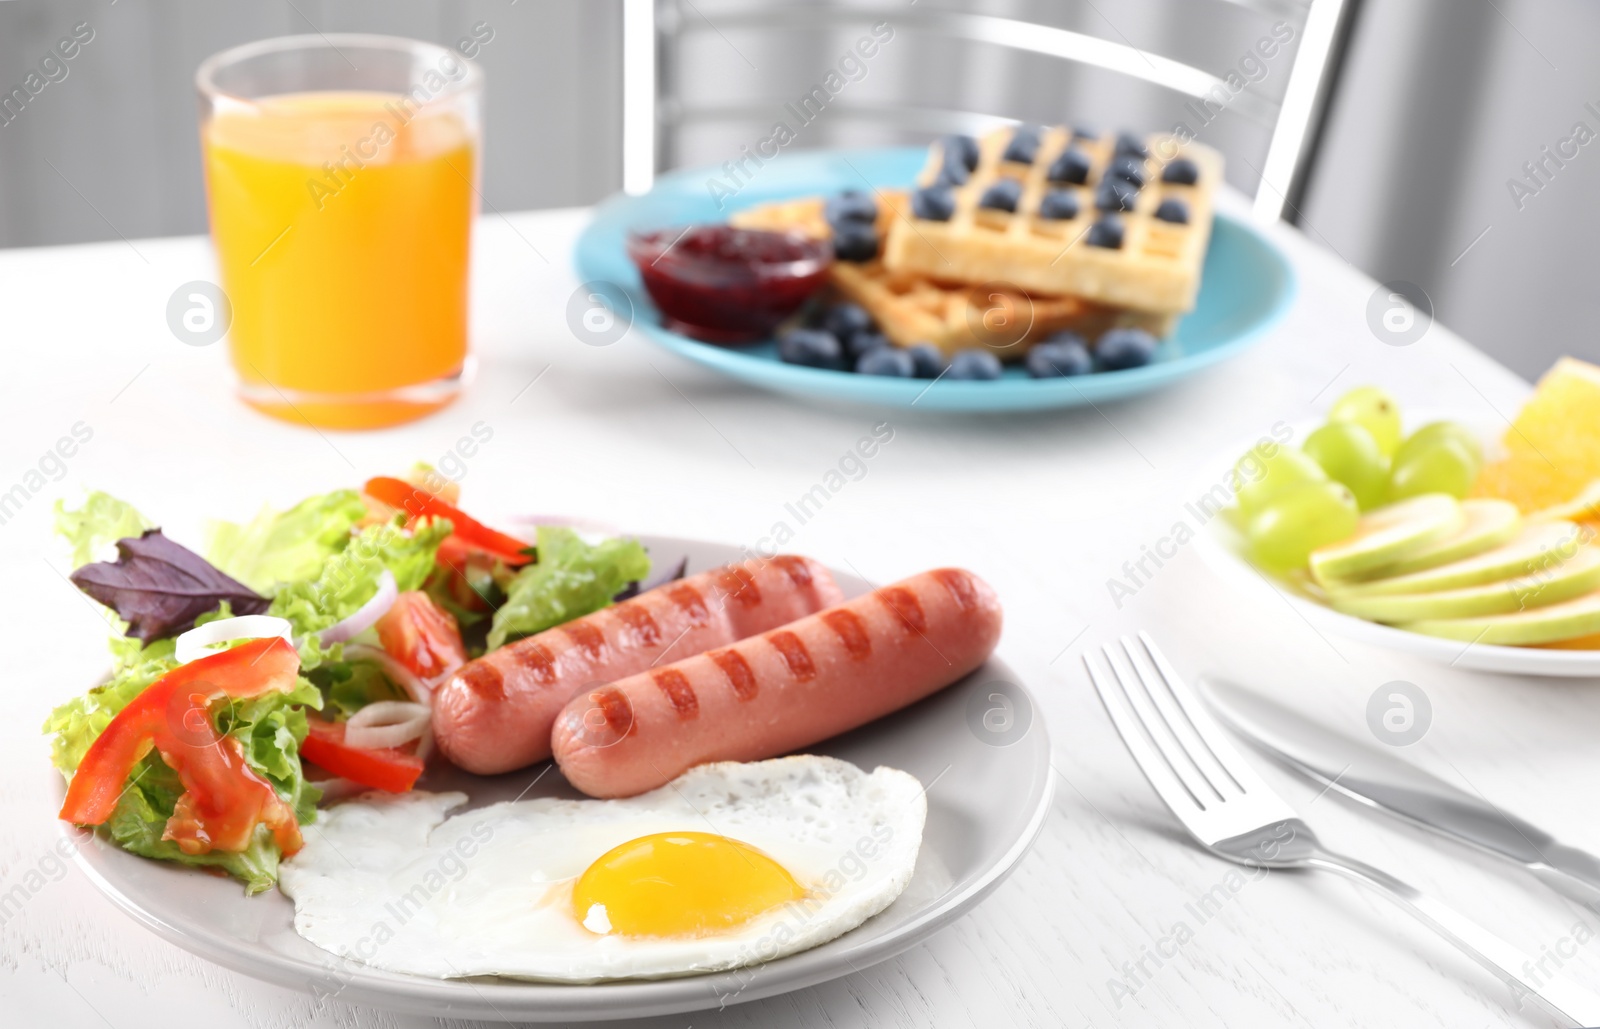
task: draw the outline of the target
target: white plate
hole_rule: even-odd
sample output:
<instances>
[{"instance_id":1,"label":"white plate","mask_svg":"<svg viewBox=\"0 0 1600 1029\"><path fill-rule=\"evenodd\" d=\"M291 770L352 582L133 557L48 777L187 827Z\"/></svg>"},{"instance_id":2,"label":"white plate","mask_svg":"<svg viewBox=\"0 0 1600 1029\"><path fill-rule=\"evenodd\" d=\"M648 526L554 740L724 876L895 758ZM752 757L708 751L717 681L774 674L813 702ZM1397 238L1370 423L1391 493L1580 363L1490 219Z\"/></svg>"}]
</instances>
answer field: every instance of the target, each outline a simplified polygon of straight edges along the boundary
<instances>
[{"instance_id":1,"label":"white plate","mask_svg":"<svg viewBox=\"0 0 1600 1029\"><path fill-rule=\"evenodd\" d=\"M313 946L294 932L292 901L275 891L247 898L238 882L128 853L93 835L63 824L77 844L77 861L94 883L123 910L164 938L202 957L249 976L338 1000L448 1018L530 1022L602 1020L710 1009L781 994L851 974L913 947L970 909L997 886L1025 854L1043 825L1053 792L1049 745L1040 710L1012 672L993 658L965 680L910 708L810 749L871 768L881 764L906 770L929 786L927 825L913 880L897 902L850 933L815 949L733 972L676 979L567 986L488 978L437 980L388 972L337 957ZM544 765L503 776L479 778L447 767L428 771L418 786L434 790L462 790L470 796L469 809L517 797ZM643 536L659 568L687 554L692 572L742 558L730 545ZM552 769L526 796L580 796ZM834 573L847 596L863 594L870 586L855 576ZM998 690L1010 701L1010 728L993 715Z\"/></svg>"},{"instance_id":2,"label":"white plate","mask_svg":"<svg viewBox=\"0 0 1600 1029\"><path fill-rule=\"evenodd\" d=\"M1418 634L1336 612L1290 581L1260 571L1244 557L1244 538L1220 517L1212 517L1197 534L1195 544L1204 562L1219 576L1246 590L1274 589L1319 630L1364 643L1396 650L1419 658L1457 668L1497 673L1549 677L1600 677L1600 651L1573 651L1469 643ZM1485 442L1486 453L1498 447L1498 431L1460 415L1429 413L1406 421L1407 432L1431 421L1454 420L1473 427ZM1246 441L1227 456L1208 463L1210 485L1219 481L1254 441ZM1298 445L1323 421L1317 420L1293 425L1292 445Z\"/></svg>"}]
</instances>

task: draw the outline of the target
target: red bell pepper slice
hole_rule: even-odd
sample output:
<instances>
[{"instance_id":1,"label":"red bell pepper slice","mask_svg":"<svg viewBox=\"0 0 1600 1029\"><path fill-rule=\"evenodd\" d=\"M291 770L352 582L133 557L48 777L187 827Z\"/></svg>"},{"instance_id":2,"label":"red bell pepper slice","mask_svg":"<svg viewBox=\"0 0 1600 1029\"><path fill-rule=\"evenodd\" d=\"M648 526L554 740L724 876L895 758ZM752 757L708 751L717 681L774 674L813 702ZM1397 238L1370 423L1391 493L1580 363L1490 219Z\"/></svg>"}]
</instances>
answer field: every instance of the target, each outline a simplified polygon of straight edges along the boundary
<instances>
[{"instance_id":1,"label":"red bell pepper slice","mask_svg":"<svg viewBox=\"0 0 1600 1029\"><path fill-rule=\"evenodd\" d=\"M470 545L491 553L509 565L516 566L528 563L534 558L526 552L532 545L488 527L421 487L394 477L374 477L365 484L364 491L373 498L390 506L404 510L413 518L427 517L444 518L451 520L454 534Z\"/></svg>"},{"instance_id":2,"label":"red bell pepper slice","mask_svg":"<svg viewBox=\"0 0 1600 1029\"><path fill-rule=\"evenodd\" d=\"M175 842L187 854L202 854L213 850L235 852L248 848L258 824L267 825L284 854L294 854L303 844L293 809L279 798L272 786L249 768L238 741L217 732L210 717L210 702L223 696L240 699L293 690L299 667L299 655L290 643L277 637L258 640L184 664L157 680L118 713L91 745L71 780L59 817L80 825L100 825L110 818L127 785L132 769L154 747L178 776L185 789L162 837Z\"/></svg>"},{"instance_id":3,"label":"red bell pepper slice","mask_svg":"<svg viewBox=\"0 0 1600 1029\"><path fill-rule=\"evenodd\" d=\"M397 793L409 791L423 771L424 761L417 756L395 748L354 748L345 743L346 725L309 717L310 731L301 748L302 757L333 774L376 789Z\"/></svg>"}]
</instances>

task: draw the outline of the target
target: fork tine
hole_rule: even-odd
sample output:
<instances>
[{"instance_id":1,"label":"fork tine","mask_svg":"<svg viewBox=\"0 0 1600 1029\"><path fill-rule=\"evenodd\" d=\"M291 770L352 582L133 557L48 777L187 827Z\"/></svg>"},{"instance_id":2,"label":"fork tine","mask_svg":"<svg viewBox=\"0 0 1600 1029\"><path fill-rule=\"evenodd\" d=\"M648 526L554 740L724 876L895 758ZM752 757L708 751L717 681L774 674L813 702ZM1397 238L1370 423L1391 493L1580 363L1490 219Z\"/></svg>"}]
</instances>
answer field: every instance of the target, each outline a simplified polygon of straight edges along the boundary
<instances>
[{"instance_id":1,"label":"fork tine","mask_svg":"<svg viewBox=\"0 0 1600 1029\"><path fill-rule=\"evenodd\" d=\"M1170 810L1187 824L1189 818L1201 813L1202 809L1194 796L1173 771L1163 755L1158 753L1142 732L1141 723L1118 688L1111 681L1118 673L1107 657L1106 662L1109 674L1104 676L1096 669L1090 654L1086 653L1083 660L1091 680L1115 728L1144 776Z\"/></svg>"},{"instance_id":2,"label":"fork tine","mask_svg":"<svg viewBox=\"0 0 1600 1029\"><path fill-rule=\"evenodd\" d=\"M1178 675L1146 631L1140 630L1138 636L1150 658L1189 722L1212 756L1243 792L1267 790L1266 785L1224 733L1214 716L1200 703L1196 694Z\"/></svg>"},{"instance_id":3,"label":"fork tine","mask_svg":"<svg viewBox=\"0 0 1600 1029\"><path fill-rule=\"evenodd\" d=\"M1107 661L1114 670L1131 707L1142 724L1147 736L1177 777L1181 780L1201 809L1212 809L1223 801L1223 796L1206 777L1190 750L1190 745L1178 736L1173 725L1155 705L1155 696L1160 690L1159 686L1152 687L1134 659L1130 639L1124 637L1120 640L1124 653L1119 664L1117 651L1110 642L1102 646Z\"/></svg>"},{"instance_id":4,"label":"fork tine","mask_svg":"<svg viewBox=\"0 0 1600 1029\"><path fill-rule=\"evenodd\" d=\"M1171 690L1164 685L1164 679L1131 636L1122 636L1120 642L1129 663L1153 703L1156 714L1166 728L1203 786L1208 806L1242 790L1220 762L1216 760L1182 711L1174 702Z\"/></svg>"}]
</instances>

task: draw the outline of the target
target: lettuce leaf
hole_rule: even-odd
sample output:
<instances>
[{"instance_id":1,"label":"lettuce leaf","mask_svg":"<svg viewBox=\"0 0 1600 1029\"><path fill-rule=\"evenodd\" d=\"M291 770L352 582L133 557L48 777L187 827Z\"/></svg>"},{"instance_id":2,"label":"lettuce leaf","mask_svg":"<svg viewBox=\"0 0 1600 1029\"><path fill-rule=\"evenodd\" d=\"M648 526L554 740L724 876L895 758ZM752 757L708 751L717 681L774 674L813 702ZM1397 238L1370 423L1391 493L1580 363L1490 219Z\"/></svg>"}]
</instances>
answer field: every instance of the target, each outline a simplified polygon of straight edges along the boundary
<instances>
[{"instance_id":1,"label":"lettuce leaf","mask_svg":"<svg viewBox=\"0 0 1600 1029\"><path fill-rule=\"evenodd\" d=\"M282 513L265 508L247 525L215 521L208 526L205 556L222 571L259 592L272 592L278 585L316 578L328 559L345 548L355 525L368 513L358 491L347 489L310 497Z\"/></svg>"},{"instance_id":2,"label":"lettuce leaf","mask_svg":"<svg viewBox=\"0 0 1600 1029\"><path fill-rule=\"evenodd\" d=\"M506 586L507 600L494 614L487 644L492 651L512 639L535 633L608 606L613 597L633 581L646 579L652 565L644 546L634 539L609 538L591 546L570 528L540 527L537 534L538 562L524 566Z\"/></svg>"},{"instance_id":3,"label":"lettuce leaf","mask_svg":"<svg viewBox=\"0 0 1600 1029\"><path fill-rule=\"evenodd\" d=\"M408 534L402 528L405 518L402 513L391 522L368 526L322 563L315 577L293 581L279 588L268 613L289 620L296 635L316 633L351 615L376 593L378 580L385 568L392 574L400 591L418 590L434 568L439 544L452 532L448 520L435 519L422 521Z\"/></svg>"},{"instance_id":4,"label":"lettuce leaf","mask_svg":"<svg viewBox=\"0 0 1600 1029\"><path fill-rule=\"evenodd\" d=\"M71 548L72 565L74 569L94 561L116 541L129 537L136 537L154 525L130 505L104 492L96 491L89 494L79 509L68 511L63 500L57 499L55 506L55 530L67 540Z\"/></svg>"}]
</instances>

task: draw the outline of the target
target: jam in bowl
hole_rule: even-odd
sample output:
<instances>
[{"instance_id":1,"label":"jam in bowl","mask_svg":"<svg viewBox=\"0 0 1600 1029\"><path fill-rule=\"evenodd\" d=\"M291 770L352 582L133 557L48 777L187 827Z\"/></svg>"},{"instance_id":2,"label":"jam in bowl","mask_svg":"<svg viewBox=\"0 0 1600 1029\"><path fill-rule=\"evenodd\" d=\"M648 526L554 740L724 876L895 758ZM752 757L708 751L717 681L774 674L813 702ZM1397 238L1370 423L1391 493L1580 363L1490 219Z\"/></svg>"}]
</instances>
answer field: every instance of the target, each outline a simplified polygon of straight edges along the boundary
<instances>
[{"instance_id":1,"label":"jam in bowl","mask_svg":"<svg viewBox=\"0 0 1600 1029\"><path fill-rule=\"evenodd\" d=\"M794 314L823 285L833 253L830 243L795 232L773 232L710 224L629 233L626 252L639 269L646 290L662 313L664 327L702 341L720 344L751 343L769 338L776 327Z\"/></svg>"}]
</instances>

